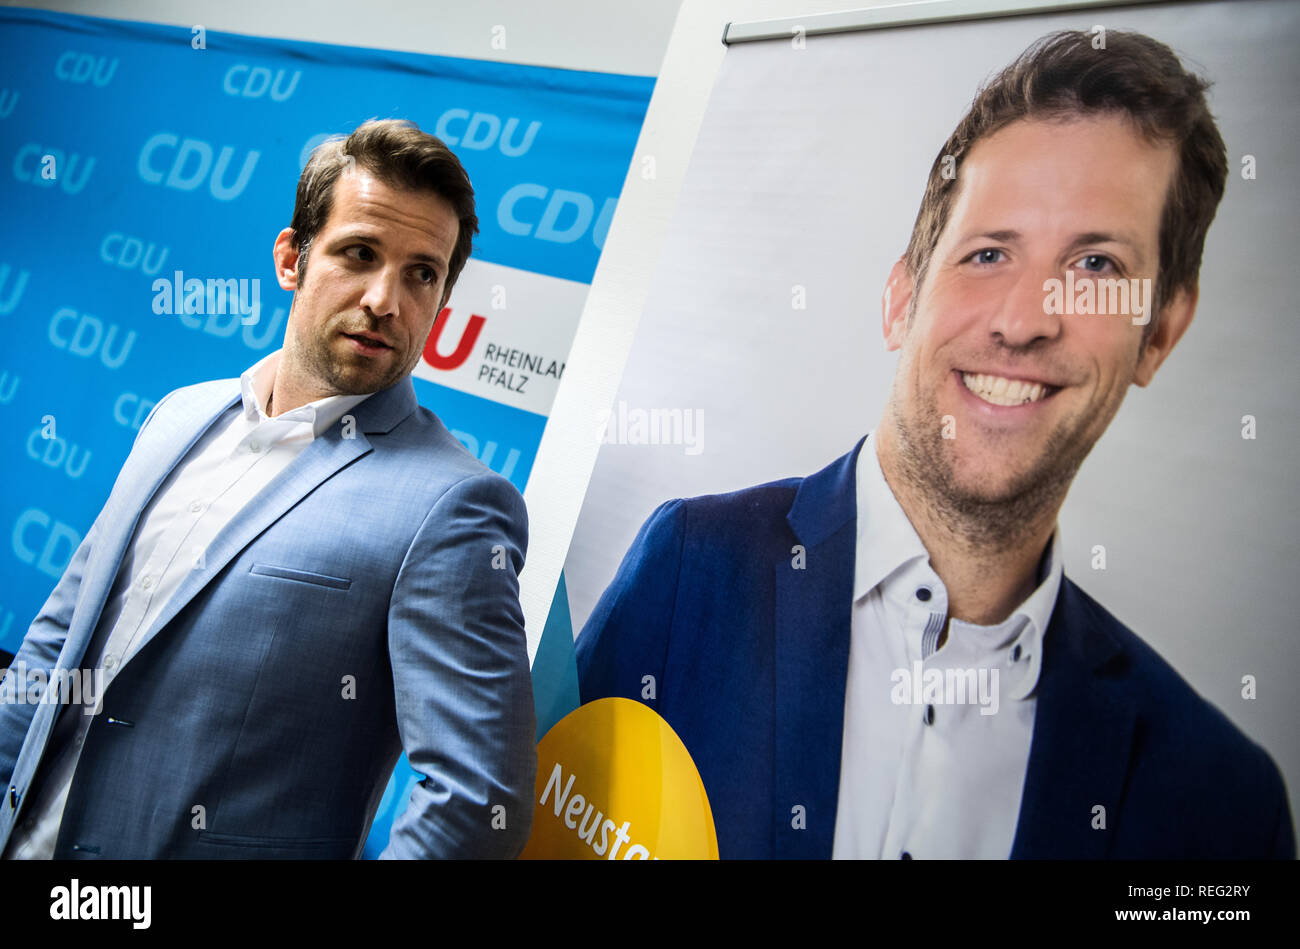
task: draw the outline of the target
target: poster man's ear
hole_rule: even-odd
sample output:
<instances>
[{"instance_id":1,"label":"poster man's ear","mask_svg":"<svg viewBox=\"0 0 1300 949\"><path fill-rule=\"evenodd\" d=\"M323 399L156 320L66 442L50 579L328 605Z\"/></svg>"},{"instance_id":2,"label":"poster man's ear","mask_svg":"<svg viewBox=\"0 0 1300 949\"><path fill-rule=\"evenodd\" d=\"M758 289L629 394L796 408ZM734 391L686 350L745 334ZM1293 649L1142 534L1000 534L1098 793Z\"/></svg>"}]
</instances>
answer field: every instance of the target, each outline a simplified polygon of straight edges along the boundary
<instances>
[{"instance_id":1,"label":"poster man's ear","mask_svg":"<svg viewBox=\"0 0 1300 949\"><path fill-rule=\"evenodd\" d=\"M1156 327L1151 333L1140 357L1134 376L1134 383L1143 387L1147 386L1162 363L1190 325L1195 312L1199 294L1199 287L1190 291L1180 288L1162 309Z\"/></svg>"},{"instance_id":2,"label":"poster man's ear","mask_svg":"<svg viewBox=\"0 0 1300 949\"><path fill-rule=\"evenodd\" d=\"M892 266L882 297L882 330L888 352L900 349L907 333L907 316L913 291L913 282L904 262L901 258Z\"/></svg>"}]
</instances>

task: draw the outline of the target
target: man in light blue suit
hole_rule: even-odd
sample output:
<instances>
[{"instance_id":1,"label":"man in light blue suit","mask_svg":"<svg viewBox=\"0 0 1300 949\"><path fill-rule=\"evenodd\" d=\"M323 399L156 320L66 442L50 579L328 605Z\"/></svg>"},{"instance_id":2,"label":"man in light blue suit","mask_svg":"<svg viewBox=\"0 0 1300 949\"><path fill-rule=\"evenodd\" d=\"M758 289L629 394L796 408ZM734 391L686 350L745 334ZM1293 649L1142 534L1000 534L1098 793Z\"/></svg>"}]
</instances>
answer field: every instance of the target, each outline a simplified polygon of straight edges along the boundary
<instances>
[{"instance_id":1,"label":"man in light blue suit","mask_svg":"<svg viewBox=\"0 0 1300 949\"><path fill-rule=\"evenodd\" d=\"M22 643L11 670L39 670L51 683L78 668L103 677L99 708L10 700L0 705L0 845L8 858L351 858L359 856L389 775L402 749L421 776L382 857L516 857L529 836L536 765L533 702L517 577L527 549L527 516L517 489L473 458L433 414L417 405L410 373L465 261L477 226L472 188L457 158L440 142L407 122L367 122L347 138L319 146L300 177L293 220L274 243L277 280L294 295L283 347L235 378L192 385L166 394L146 420L105 505Z\"/></svg>"},{"instance_id":2,"label":"man in light blue suit","mask_svg":"<svg viewBox=\"0 0 1300 949\"><path fill-rule=\"evenodd\" d=\"M647 702L674 729L694 758L710 801L721 857L1293 859L1296 843L1285 786L1275 762L1138 637L1064 576L1056 518L1078 468L1115 415L1130 385L1147 386L1193 319L1203 242L1225 188L1227 154L1197 78L1185 72L1172 50L1148 37L1110 30L1101 48L1089 32L1054 33L1034 45L983 89L935 159L907 254L893 266L884 295L882 328L888 349L901 351L889 403L875 431L820 472L720 495L666 502L646 521L575 647L583 702L613 695ZM1153 302L1064 313L1050 302L1053 284L1100 287L1102 279L1156 288Z\"/></svg>"}]
</instances>

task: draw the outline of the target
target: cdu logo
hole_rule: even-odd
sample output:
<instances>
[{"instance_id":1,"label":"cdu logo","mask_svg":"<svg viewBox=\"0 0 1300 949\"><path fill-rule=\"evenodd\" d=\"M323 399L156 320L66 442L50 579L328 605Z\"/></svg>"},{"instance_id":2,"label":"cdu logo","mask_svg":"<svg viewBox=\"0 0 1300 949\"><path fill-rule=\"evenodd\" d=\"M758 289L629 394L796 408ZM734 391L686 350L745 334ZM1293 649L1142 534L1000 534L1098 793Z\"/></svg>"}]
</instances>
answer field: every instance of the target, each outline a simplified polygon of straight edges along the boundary
<instances>
[{"instance_id":1,"label":"cdu logo","mask_svg":"<svg viewBox=\"0 0 1300 949\"><path fill-rule=\"evenodd\" d=\"M14 176L18 181L41 187L53 187L57 182L65 193L75 194L84 189L95 164L95 158L74 153L68 154L60 149L33 143L26 143L16 152L12 168Z\"/></svg>"},{"instance_id":2,"label":"cdu logo","mask_svg":"<svg viewBox=\"0 0 1300 949\"><path fill-rule=\"evenodd\" d=\"M251 150L245 155L237 178L233 184L227 183L228 171L235 153L234 145L221 146L214 163L214 147L211 143L191 138L180 139L174 133L158 132L148 139L141 150L138 161L138 171L141 179L148 183L184 191L196 191L206 180L212 196L221 201L229 201L239 196L247 186L260 155L259 151ZM171 158L170 166L166 164L169 154Z\"/></svg>"},{"instance_id":3,"label":"cdu logo","mask_svg":"<svg viewBox=\"0 0 1300 949\"><path fill-rule=\"evenodd\" d=\"M592 242L598 249L602 247L617 200L614 196L606 199L597 218L593 198L587 194L561 189L551 190L541 184L521 183L508 189L497 207L497 224L508 234L524 237L531 236L541 240L563 244L573 243L590 231Z\"/></svg>"},{"instance_id":4,"label":"cdu logo","mask_svg":"<svg viewBox=\"0 0 1300 949\"><path fill-rule=\"evenodd\" d=\"M118 65L117 57L109 60L105 57L84 53L79 53L70 50L61 54L56 61L54 71L56 77L60 80L75 83L92 82L95 87L105 87L111 80Z\"/></svg>"},{"instance_id":5,"label":"cdu logo","mask_svg":"<svg viewBox=\"0 0 1300 949\"><path fill-rule=\"evenodd\" d=\"M89 450L75 443L70 443L56 435L48 436L43 426L38 426L29 433L26 444L27 453L30 458L51 468L64 470L73 479L81 477L84 473L91 455ZM77 466L77 456L81 453L81 463Z\"/></svg>"},{"instance_id":6,"label":"cdu logo","mask_svg":"<svg viewBox=\"0 0 1300 949\"><path fill-rule=\"evenodd\" d=\"M63 572L82 540L82 535L70 525L52 518L47 512L38 508L28 508L18 516L11 534L11 542L14 555L22 562L30 565L56 580L62 577Z\"/></svg>"},{"instance_id":7,"label":"cdu logo","mask_svg":"<svg viewBox=\"0 0 1300 949\"><path fill-rule=\"evenodd\" d=\"M112 414L115 422L120 425L138 431L149 412L157 404L153 401L131 391L122 391L115 402Z\"/></svg>"},{"instance_id":8,"label":"cdu logo","mask_svg":"<svg viewBox=\"0 0 1300 949\"><path fill-rule=\"evenodd\" d=\"M458 368L466 362L486 322L486 318L472 313L467 324L453 350L449 355L443 355L439 350L439 345L453 309L449 306L443 308L435 320L422 353L424 362L432 368L447 371Z\"/></svg>"},{"instance_id":9,"label":"cdu logo","mask_svg":"<svg viewBox=\"0 0 1300 949\"><path fill-rule=\"evenodd\" d=\"M494 467L494 461L499 447L497 442L485 439L480 448L480 440L473 434L455 428L450 433L462 443L469 452L483 464L509 481L522 455L520 448L510 447L506 452L499 469Z\"/></svg>"},{"instance_id":10,"label":"cdu logo","mask_svg":"<svg viewBox=\"0 0 1300 949\"><path fill-rule=\"evenodd\" d=\"M119 345L116 353L111 351L119 331L124 328L111 321L106 328L103 321L88 313L79 313L68 306L55 311L48 328L48 337L54 348L63 349L79 357L89 358L98 353L101 363L109 369L120 368L126 360L136 338L136 331L132 329L127 332L124 341ZM70 321L75 321L75 328L66 326Z\"/></svg>"},{"instance_id":11,"label":"cdu logo","mask_svg":"<svg viewBox=\"0 0 1300 949\"><path fill-rule=\"evenodd\" d=\"M146 245L138 238L117 232L109 232L101 242L100 253L101 260L108 264L130 270L138 267L146 275L157 274L165 262L169 251L168 247L157 248L152 241Z\"/></svg>"},{"instance_id":12,"label":"cdu logo","mask_svg":"<svg viewBox=\"0 0 1300 949\"><path fill-rule=\"evenodd\" d=\"M3 262L0 266L0 315L12 313L22 298L31 272L24 269L17 271L11 284L11 268L9 264Z\"/></svg>"},{"instance_id":13,"label":"cdu logo","mask_svg":"<svg viewBox=\"0 0 1300 949\"><path fill-rule=\"evenodd\" d=\"M458 146L472 150L488 150L496 143L501 153L508 157L520 157L528 152L542 123L535 120L530 122L521 139L515 140L520 120L514 117L507 118L503 127L501 119L493 114L481 112L471 113L466 109L454 108L442 113L436 124L434 134L450 147Z\"/></svg>"},{"instance_id":14,"label":"cdu logo","mask_svg":"<svg viewBox=\"0 0 1300 949\"><path fill-rule=\"evenodd\" d=\"M285 79L286 69L277 69L273 75L270 69L260 66L252 67L247 64L235 64L225 74L222 84L223 91L228 95L246 98L260 98L269 94L271 101L283 102L292 96L301 76L301 70L294 70L286 85Z\"/></svg>"},{"instance_id":15,"label":"cdu logo","mask_svg":"<svg viewBox=\"0 0 1300 949\"><path fill-rule=\"evenodd\" d=\"M0 371L0 405L7 404L12 402L21 378L17 374L11 375L9 370Z\"/></svg>"}]
</instances>

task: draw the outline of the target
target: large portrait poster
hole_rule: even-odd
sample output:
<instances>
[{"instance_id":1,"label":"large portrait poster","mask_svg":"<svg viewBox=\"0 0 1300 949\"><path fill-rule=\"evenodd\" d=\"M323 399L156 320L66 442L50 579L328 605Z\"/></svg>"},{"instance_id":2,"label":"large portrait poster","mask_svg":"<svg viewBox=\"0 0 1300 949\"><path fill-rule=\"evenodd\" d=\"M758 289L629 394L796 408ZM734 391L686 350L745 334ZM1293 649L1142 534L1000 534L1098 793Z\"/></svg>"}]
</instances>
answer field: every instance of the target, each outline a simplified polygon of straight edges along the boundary
<instances>
[{"instance_id":1,"label":"large portrait poster","mask_svg":"<svg viewBox=\"0 0 1300 949\"><path fill-rule=\"evenodd\" d=\"M891 269L906 249L931 172L939 173L943 146L979 89L1025 50L1056 29L1083 31L1103 51L1107 37L1133 30L1168 46L1187 69L1212 83L1205 96L1226 147L1227 186L1204 245L1194 319L1148 386L1128 388L1122 407L1083 463L1060 510L1057 533L1066 577L1142 639L1253 744L1268 752L1285 781L1291 813L1300 806L1295 562L1298 379L1291 367L1299 342L1288 275L1297 238L1295 104L1300 7L1264 0L1145 4L969 20L889 24L907 9L874 16L876 28L817 32L817 16L767 23L770 39L731 44L715 84L564 567L581 672L584 637L621 614L671 615L668 642L628 619L635 629L590 662L668 655L645 675L663 676L652 688L630 678L617 693L645 702L680 730L712 803L722 857L737 854L736 822L772 821L777 836L790 825L791 801L755 804L751 812L726 814L715 794L736 798L745 758L689 734L717 735L716 720L775 729L776 755L784 740L802 749L835 743L804 760L840 774L839 732L782 736L800 701L846 712L843 676L822 679L829 696L782 691L783 612L779 577L773 603L744 577L766 515L755 495L729 493L775 482L774 492L846 458L868 433L879 427L901 359L881 328ZM748 670L755 656L727 651L762 623L776 623L775 641L756 631L747 648L772 651L776 695L751 708L724 707L734 669ZM706 535L703 511L724 510L725 498L755 499ZM828 857L835 816L834 783L818 816ZM671 693L671 675L689 669L694 695ZM1189 845L1201 831L1190 825L1180 839Z\"/></svg>"}]
</instances>

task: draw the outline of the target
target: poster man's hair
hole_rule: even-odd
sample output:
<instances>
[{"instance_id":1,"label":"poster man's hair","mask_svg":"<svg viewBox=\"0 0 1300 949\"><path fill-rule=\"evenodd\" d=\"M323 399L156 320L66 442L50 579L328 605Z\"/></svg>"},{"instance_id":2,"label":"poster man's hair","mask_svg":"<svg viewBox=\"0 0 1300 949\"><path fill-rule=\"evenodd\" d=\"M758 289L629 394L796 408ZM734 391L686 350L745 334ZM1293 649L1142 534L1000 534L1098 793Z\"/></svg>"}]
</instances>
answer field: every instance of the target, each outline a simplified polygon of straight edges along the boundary
<instances>
[{"instance_id":1,"label":"poster man's hair","mask_svg":"<svg viewBox=\"0 0 1300 949\"><path fill-rule=\"evenodd\" d=\"M1063 30L1041 38L979 90L971 106L936 157L904 259L918 294L960 186L962 162L978 142L1020 119L1059 119L1081 114L1114 113L1126 115L1149 142L1173 144L1179 161L1164 203L1159 234L1159 257L1152 319L1143 332L1149 334L1158 321L1162 307L1178 289L1196 290L1205 237L1224 192L1227 170L1226 148L1204 97L1210 82L1185 70L1170 47L1138 32L1106 31L1103 46L1097 43L1098 33ZM955 176L942 174L945 168L958 170Z\"/></svg>"}]
</instances>

